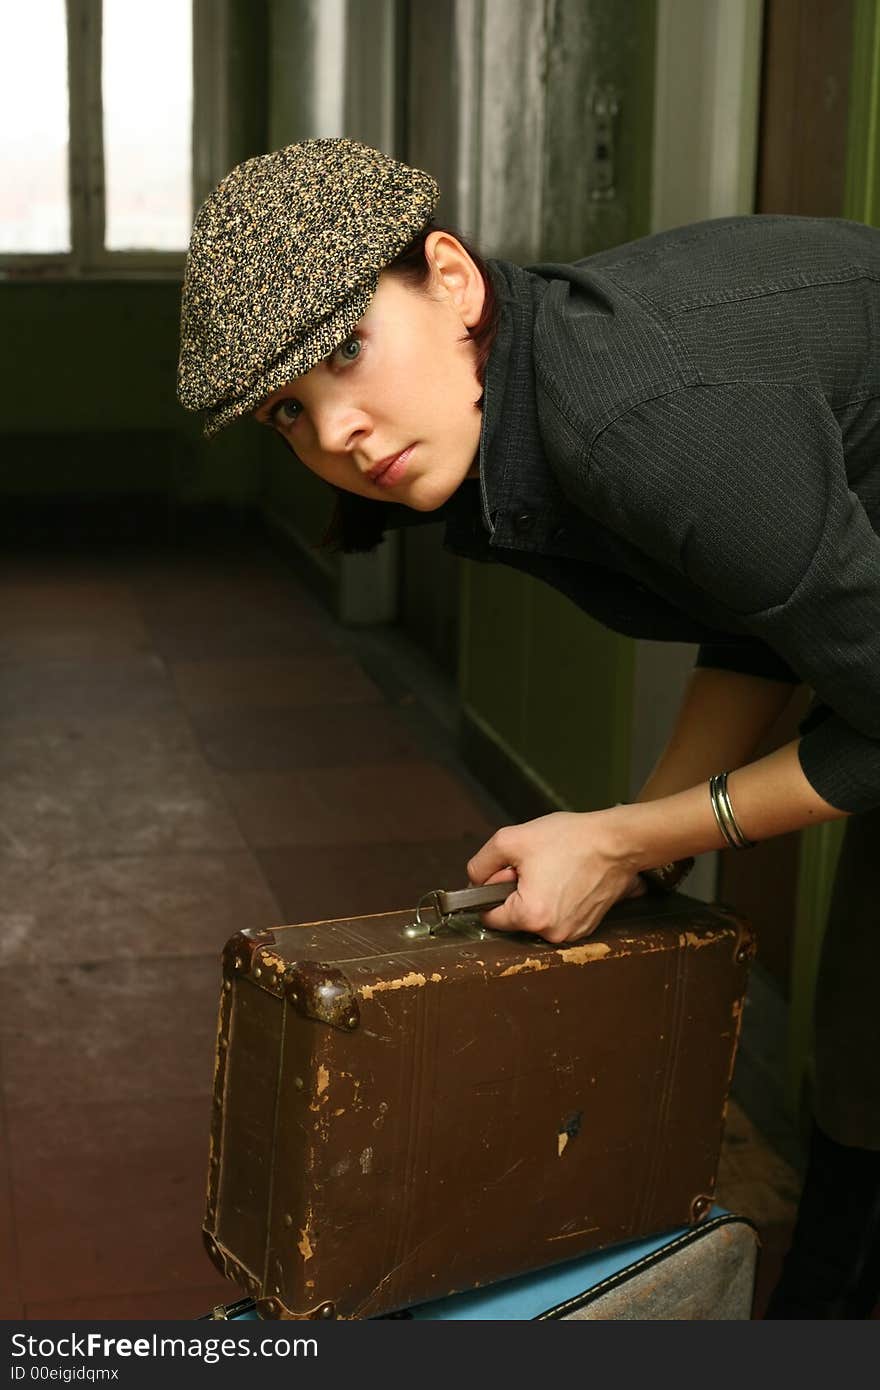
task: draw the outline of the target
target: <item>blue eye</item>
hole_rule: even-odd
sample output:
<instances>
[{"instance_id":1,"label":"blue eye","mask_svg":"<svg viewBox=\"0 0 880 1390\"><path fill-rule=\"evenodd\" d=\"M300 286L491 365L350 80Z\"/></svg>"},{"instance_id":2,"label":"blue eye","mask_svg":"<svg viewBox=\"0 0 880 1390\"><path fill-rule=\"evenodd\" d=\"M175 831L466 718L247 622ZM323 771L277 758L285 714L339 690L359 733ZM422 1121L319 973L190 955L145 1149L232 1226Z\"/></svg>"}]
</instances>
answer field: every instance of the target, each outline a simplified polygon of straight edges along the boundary
<instances>
[{"instance_id":1,"label":"blue eye","mask_svg":"<svg viewBox=\"0 0 880 1390\"><path fill-rule=\"evenodd\" d=\"M360 355L362 345L360 338L356 335L352 335L335 350L334 356L340 357L344 361L348 362L353 361Z\"/></svg>"}]
</instances>

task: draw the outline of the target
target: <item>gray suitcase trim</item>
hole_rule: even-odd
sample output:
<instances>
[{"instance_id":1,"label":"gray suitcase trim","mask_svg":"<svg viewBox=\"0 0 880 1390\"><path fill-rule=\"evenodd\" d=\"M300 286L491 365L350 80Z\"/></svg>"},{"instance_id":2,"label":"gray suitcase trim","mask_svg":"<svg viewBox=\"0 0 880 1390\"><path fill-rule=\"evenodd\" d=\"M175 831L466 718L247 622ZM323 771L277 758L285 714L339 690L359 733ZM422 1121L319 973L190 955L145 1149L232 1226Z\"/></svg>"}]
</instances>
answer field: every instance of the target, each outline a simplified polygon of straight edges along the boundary
<instances>
[{"instance_id":1,"label":"gray suitcase trim","mask_svg":"<svg viewBox=\"0 0 880 1390\"><path fill-rule=\"evenodd\" d=\"M532 1320L750 1320L759 1240L755 1225L747 1219L726 1213L686 1232L673 1241L569 1299L536 1315ZM202 1319L229 1319L251 1314L255 1309L254 1299L246 1298L228 1306L219 1305ZM407 1310L383 1316L387 1319L405 1319L413 1316Z\"/></svg>"},{"instance_id":2,"label":"gray suitcase trim","mask_svg":"<svg viewBox=\"0 0 880 1390\"><path fill-rule=\"evenodd\" d=\"M757 1228L750 1220L727 1213L688 1231L672 1242L568 1300L538 1314L534 1320L750 1320L759 1242Z\"/></svg>"}]
</instances>

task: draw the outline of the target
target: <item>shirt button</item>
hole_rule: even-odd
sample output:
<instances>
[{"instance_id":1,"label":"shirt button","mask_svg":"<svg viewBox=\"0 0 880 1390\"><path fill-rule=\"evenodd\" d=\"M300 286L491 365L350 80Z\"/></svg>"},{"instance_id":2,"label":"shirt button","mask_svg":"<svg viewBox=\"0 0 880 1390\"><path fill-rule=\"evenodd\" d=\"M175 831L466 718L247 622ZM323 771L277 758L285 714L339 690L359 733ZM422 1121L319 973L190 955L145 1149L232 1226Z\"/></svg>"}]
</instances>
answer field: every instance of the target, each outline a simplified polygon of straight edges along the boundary
<instances>
[{"instance_id":1,"label":"shirt button","mask_svg":"<svg viewBox=\"0 0 880 1390\"><path fill-rule=\"evenodd\" d=\"M514 526L519 531L526 531L532 524L533 518L531 514L527 513L520 513L514 519Z\"/></svg>"}]
</instances>

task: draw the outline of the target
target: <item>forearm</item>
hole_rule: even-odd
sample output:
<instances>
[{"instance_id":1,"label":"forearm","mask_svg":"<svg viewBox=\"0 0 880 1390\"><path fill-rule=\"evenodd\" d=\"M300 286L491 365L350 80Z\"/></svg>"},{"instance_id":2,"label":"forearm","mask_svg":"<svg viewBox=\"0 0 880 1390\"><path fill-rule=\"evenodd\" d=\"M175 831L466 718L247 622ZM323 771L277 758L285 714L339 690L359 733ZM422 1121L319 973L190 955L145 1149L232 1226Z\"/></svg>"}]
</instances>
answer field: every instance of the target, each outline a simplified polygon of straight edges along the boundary
<instances>
[{"instance_id":1,"label":"forearm","mask_svg":"<svg viewBox=\"0 0 880 1390\"><path fill-rule=\"evenodd\" d=\"M790 701L797 687L746 674L711 668L697 668L690 675L669 740L659 760L639 794L637 801L654 800L689 788L719 771L741 767L752 759L761 740Z\"/></svg>"},{"instance_id":2,"label":"forearm","mask_svg":"<svg viewBox=\"0 0 880 1390\"><path fill-rule=\"evenodd\" d=\"M759 841L847 815L821 798L804 776L798 758L796 740L753 762L730 772L727 788L738 824L748 840ZM620 841L627 845L627 858L636 872L689 856L724 848L728 845L719 829L712 810L707 780L701 780L697 785L672 794L615 809L615 814L623 818ZM716 765L714 771L728 770Z\"/></svg>"}]
</instances>

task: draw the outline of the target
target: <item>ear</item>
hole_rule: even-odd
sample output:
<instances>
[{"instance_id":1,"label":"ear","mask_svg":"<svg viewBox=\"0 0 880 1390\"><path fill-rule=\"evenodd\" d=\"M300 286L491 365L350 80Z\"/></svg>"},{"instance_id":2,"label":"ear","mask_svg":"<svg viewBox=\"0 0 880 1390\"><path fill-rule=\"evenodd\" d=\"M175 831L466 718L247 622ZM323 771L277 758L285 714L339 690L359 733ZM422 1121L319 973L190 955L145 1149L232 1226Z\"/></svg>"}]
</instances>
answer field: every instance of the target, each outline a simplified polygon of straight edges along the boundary
<instances>
[{"instance_id":1,"label":"ear","mask_svg":"<svg viewBox=\"0 0 880 1390\"><path fill-rule=\"evenodd\" d=\"M482 276L470 255L461 244L451 233L441 230L430 233L425 242L425 257L432 270L432 278L436 286L445 292L465 326L469 328L477 324L482 313L485 297L485 287Z\"/></svg>"}]
</instances>

